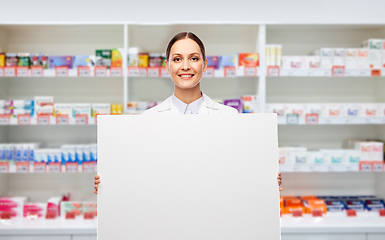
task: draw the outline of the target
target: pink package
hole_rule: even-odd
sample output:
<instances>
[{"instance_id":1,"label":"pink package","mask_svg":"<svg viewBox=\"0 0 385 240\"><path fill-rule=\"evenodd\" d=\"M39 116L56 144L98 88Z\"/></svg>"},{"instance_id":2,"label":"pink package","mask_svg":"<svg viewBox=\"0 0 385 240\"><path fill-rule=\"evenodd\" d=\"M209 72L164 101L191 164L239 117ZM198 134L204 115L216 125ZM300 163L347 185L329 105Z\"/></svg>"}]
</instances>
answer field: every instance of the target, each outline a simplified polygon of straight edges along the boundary
<instances>
[{"instance_id":1,"label":"pink package","mask_svg":"<svg viewBox=\"0 0 385 240\"><path fill-rule=\"evenodd\" d=\"M58 217L60 214L60 204L62 200L62 197L52 197L48 199L47 204L47 212L55 212Z\"/></svg>"},{"instance_id":2,"label":"pink package","mask_svg":"<svg viewBox=\"0 0 385 240\"><path fill-rule=\"evenodd\" d=\"M27 201L27 197L0 197L0 214L4 212L9 213L11 213L11 216L12 218L17 217L22 217L23 215L23 211L24 205Z\"/></svg>"},{"instance_id":3,"label":"pink package","mask_svg":"<svg viewBox=\"0 0 385 240\"><path fill-rule=\"evenodd\" d=\"M36 217L38 218L45 217L47 209L47 203L28 203L24 205L23 212L23 216L28 218L31 217L35 218Z\"/></svg>"}]
</instances>

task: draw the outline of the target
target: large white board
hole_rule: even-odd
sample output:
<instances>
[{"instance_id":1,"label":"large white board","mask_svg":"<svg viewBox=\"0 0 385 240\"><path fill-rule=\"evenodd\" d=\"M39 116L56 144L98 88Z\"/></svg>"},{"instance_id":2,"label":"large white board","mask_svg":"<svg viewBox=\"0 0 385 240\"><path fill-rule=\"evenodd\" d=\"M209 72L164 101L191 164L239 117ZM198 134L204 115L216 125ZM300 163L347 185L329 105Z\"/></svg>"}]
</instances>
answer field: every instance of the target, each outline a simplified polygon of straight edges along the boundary
<instances>
[{"instance_id":1,"label":"large white board","mask_svg":"<svg viewBox=\"0 0 385 240\"><path fill-rule=\"evenodd\" d=\"M178 115L112 116L98 116L98 173L101 177L98 199L98 240L118 240L122 239L141 240L250 240L262 239L280 240L279 193L276 177L278 172L278 148L276 114L240 114L238 115Z\"/></svg>"}]
</instances>

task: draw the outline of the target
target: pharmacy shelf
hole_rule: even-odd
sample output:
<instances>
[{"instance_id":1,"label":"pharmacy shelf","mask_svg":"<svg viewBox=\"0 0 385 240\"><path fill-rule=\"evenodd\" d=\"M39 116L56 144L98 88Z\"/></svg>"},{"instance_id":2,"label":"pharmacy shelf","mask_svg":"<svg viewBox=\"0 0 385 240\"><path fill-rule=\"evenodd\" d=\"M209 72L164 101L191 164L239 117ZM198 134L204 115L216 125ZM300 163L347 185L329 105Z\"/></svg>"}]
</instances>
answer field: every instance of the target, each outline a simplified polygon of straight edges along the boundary
<instances>
[{"instance_id":1,"label":"pharmacy shelf","mask_svg":"<svg viewBox=\"0 0 385 240\"><path fill-rule=\"evenodd\" d=\"M277 120L278 125L374 125L385 124L385 117L324 117L314 118L314 116L304 117L289 116L287 117L278 117Z\"/></svg>"},{"instance_id":2,"label":"pharmacy shelf","mask_svg":"<svg viewBox=\"0 0 385 240\"><path fill-rule=\"evenodd\" d=\"M341 215L335 216L331 216L327 214L322 217L313 217L307 214L302 217L293 217L290 215L283 215L281 219L281 231L283 234L288 233L385 233L385 217L374 216L377 214L368 215L370 214L361 216L357 213L357 217L349 217ZM10 220L2 220L0 223L0 236L11 235L73 235L80 234L95 235L97 232L97 219L87 220L81 219L67 220L60 218L52 220L40 219L32 220L15 218Z\"/></svg>"},{"instance_id":3,"label":"pharmacy shelf","mask_svg":"<svg viewBox=\"0 0 385 240\"><path fill-rule=\"evenodd\" d=\"M296 172L294 173L303 172L384 172L384 167L383 165L376 168L360 170L360 168L358 164L342 164L320 165L322 164L316 165L307 164L299 165L300 164L294 165L290 165L280 164L279 167L279 171L282 172Z\"/></svg>"},{"instance_id":4,"label":"pharmacy shelf","mask_svg":"<svg viewBox=\"0 0 385 240\"><path fill-rule=\"evenodd\" d=\"M15 67L8 69L4 68L0 68L0 78L16 77L20 78L21 77L26 78L24 77L30 78L29 77L33 78L38 77L122 77L123 73L121 68L114 70L107 69L95 70L95 68L90 68L74 69L60 68L59 70L53 69L44 69L34 70L22 67L20 69Z\"/></svg>"},{"instance_id":5,"label":"pharmacy shelf","mask_svg":"<svg viewBox=\"0 0 385 240\"><path fill-rule=\"evenodd\" d=\"M283 215L281 219L281 231L283 234L288 233L309 233L313 234L318 233L385 233L385 217L380 217L378 213L362 213L364 214L357 213L357 217L347 217L345 213L333 215L328 213L322 217L313 217L307 213L302 217L293 217L290 215Z\"/></svg>"},{"instance_id":6,"label":"pharmacy shelf","mask_svg":"<svg viewBox=\"0 0 385 240\"><path fill-rule=\"evenodd\" d=\"M382 69L373 73L372 70L368 69L346 69L343 71L338 73L334 72L330 69L280 69L278 72L277 70L273 71L268 69L267 74L268 78L269 76L292 77L337 77L335 76L342 77L381 77L385 76L385 69Z\"/></svg>"},{"instance_id":7,"label":"pharmacy shelf","mask_svg":"<svg viewBox=\"0 0 385 240\"><path fill-rule=\"evenodd\" d=\"M44 125L48 126L53 125L96 125L96 119L93 117L88 118L82 117L76 118L70 117L72 118L62 117L58 118L53 116L35 117L37 116L32 117L24 116L20 118L14 117L9 117L4 115L0 115L0 126L3 125L24 125L22 126L29 125Z\"/></svg>"},{"instance_id":8,"label":"pharmacy shelf","mask_svg":"<svg viewBox=\"0 0 385 240\"><path fill-rule=\"evenodd\" d=\"M78 165L73 165L69 167L67 167L64 165L55 165L51 167L51 166L47 165L45 166L39 165L35 167L32 163L27 165L23 164L19 165L15 164L11 164L7 166L0 162L0 174L15 173L19 173L23 174L34 173L42 174L47 173L54 173L52 174L61 173L96 173L97 171L97 165L95 162L91 162L86 164Z\"/></svg>"}]
</instances>

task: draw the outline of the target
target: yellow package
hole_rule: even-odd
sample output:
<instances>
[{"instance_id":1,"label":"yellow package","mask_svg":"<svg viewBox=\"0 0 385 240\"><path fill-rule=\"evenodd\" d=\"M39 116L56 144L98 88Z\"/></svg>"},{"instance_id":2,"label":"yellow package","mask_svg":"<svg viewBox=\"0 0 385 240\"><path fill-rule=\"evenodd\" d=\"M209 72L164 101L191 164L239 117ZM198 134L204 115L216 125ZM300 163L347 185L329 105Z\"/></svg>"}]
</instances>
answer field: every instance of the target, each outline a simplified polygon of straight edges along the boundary
<instances>
[{"instance_id":1,"label":"yellow package","mask_svg":"<svg viewBox=\"0 0 385 240\"><path fill-rule=\"evenodd\" d=\"M121 52L117 49L113 49L111 52L111 67L122 67L122 56Z\"/></svg>"},{"instance_id":2,"label":"yellow package","mask_svg":"<svg viewBox=\"0 0 385 240\"><path fill-rule=\"evenodd\" d=\"M0 53L0 67L5 67L5 53Z\"/></svg>"},{"instance_id":3,"label":"yellow package","mask_svg":"<svg viewBox=\"0 0 385 240\"><path fill-rule=\"evenodd\" d=\"M138 67L148 67L149 65L149 54L145 53L139 53L138 58Z\"/></svg>"},{"instance_id":4,"label":"yellow package","mask_svg":"<svg viewBox=\"0 0 385 240\"><path fill-rule=\"evenodd\" d=\"M121 104L111 104L111 114L114 115L119 115L123 114L123 105Z\"/></svg>"}]
</instances>

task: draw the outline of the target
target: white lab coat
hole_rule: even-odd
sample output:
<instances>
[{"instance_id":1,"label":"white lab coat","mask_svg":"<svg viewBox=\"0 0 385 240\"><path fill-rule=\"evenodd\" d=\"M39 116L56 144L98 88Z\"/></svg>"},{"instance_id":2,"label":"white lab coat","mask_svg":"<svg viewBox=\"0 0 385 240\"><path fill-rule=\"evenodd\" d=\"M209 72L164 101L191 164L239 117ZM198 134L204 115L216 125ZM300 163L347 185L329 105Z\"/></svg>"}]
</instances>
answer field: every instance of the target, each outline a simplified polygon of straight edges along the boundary
<instances>
[{"instance_id":1,"label":"white lab coat","mask_svg":"<svg viewBox=\"0 0 385 240\"><path fill-rule=\"evenodd\" d=\"M220 104L212 100L206 95L202 93L204 100L204 101L201 106L199 111L198 114L237 114L238 112L235 108ZM160 104L152 108L147 110L142 113L144 115L154 114L158 114L179 115L180 114L178 110L174 104L172 102L172 96L168 98Z\"/></svg>"}]
</instances>

